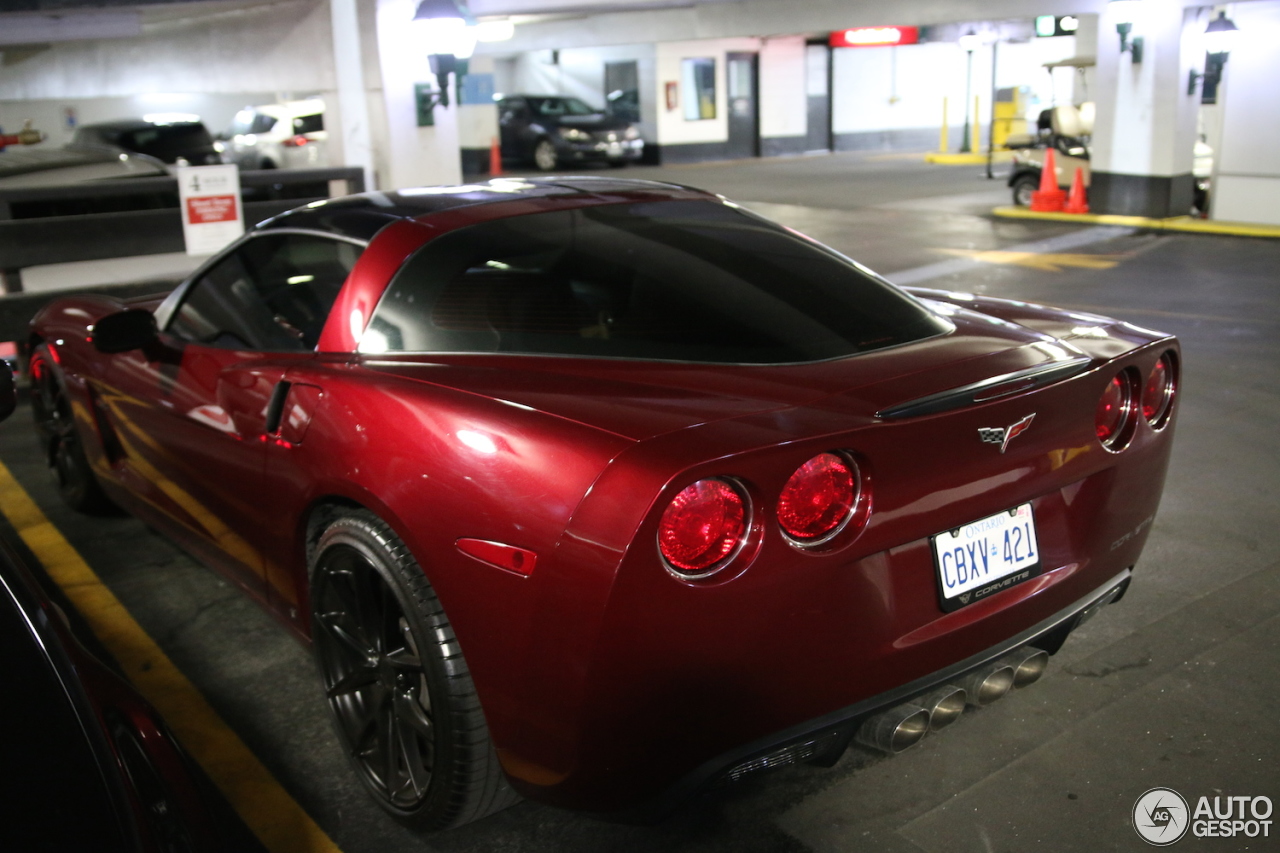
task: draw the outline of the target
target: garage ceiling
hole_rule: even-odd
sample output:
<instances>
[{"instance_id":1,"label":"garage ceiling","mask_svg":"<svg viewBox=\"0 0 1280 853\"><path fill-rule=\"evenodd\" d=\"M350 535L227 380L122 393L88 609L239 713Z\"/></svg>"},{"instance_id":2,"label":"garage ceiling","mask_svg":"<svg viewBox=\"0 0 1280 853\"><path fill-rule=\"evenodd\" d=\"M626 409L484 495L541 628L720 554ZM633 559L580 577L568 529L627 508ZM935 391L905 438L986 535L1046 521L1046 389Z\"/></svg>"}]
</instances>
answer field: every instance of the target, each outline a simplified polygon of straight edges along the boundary
<instances>
[{"instance_id":1,"label":"garage ceiling","mask_svg":"<svg viewBox=\"0 0 1280 853\"><path fill-rule=\"evenodd\" d=\"M168 20L219 14L234 10L273 5L280 0L0 0L0 47L35 46L68 41L125 38L141 35L143 24ZM610 11L690 7L696 4L731 2L736 0L469 0L469 8L476 16L534 16L568 14L582 15ZM329 0L313 0L322 4Z\"/></svg>"}]
</instances>

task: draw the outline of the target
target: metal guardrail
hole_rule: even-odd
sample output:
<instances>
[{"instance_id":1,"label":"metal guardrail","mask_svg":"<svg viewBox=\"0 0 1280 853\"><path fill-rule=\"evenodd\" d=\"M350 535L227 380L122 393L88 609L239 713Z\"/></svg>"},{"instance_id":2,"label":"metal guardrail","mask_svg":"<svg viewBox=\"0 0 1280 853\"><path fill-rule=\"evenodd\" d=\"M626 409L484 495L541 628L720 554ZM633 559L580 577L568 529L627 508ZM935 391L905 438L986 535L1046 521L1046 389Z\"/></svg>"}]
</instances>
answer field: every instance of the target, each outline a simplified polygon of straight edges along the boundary
<instances>
[{"instance_id":1,"label":"metal guardrail","mask_svg":"<svg viewBox=\"0 0 1280 853\"><path fill-rule=\"evenodd\" d=\"M176 177L157 177L90 182L70 186L0 189L0 279L6 295L22 291L21 269L46 264L179 252L184 250ZM247 171L240 173L241 193L246 223L254 223L301 205L330 196L364 191L364 180L361 168L342 168ZM0 333L0 340L13 340Z\"/></svg>"}]
</instances>

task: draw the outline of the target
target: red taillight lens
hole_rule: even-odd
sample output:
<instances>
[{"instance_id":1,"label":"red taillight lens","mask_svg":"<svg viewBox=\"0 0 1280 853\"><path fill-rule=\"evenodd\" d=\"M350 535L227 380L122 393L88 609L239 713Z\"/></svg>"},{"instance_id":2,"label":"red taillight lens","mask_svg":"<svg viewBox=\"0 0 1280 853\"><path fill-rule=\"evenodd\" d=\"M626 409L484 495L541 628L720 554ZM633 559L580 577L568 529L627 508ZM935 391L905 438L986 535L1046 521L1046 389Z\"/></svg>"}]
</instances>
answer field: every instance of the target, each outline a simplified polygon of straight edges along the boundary
<instances>
[{"instance_id":1,"label":"red taillight lens","mask_svg":"<svg viewBox=\"0 0 1280 853\"><path fill-rule=\"evenodd\" d=\"M283 141L282 145L286 147L301 147L306 145L309 141L304 135L297 135Z\"/></svg>"},{"instance_id":2,"label":"red taillight lens","mask_svg":"<svg viewBox=\"0 0 1280 853\"><path fill-rule=\"evenodd\" d=\"M784 533L801 544L812 544L825 540L839 531L850 518L858 504L860 483L857 467L852 461L838 454L827 452L813 457L798 468L791 476L783 488L778 502L778 519Z\"/></svg>"},{"instance_id":3,"label":"red taillight lens","mask_svg":"<svg viewBox=\"0 0 1280 853\"><path fill-rule=\"evenodd\" d=\"M747 529L745 500L738 490L727 481L718 479L703 479L682 490L664 511L659 524L658 541L661 554L673 569L684 575L701 575L713 571L735 553L743 541Z\"/></svg>"},{"instance_id":4,"label":"red taillight lens","mask_svg":"<svg viewBox=\"0 0 1280 853\"><path fill-rule=\"evenodd\" d=\"M1132 384L1126 374L1122 373L1114 377L1105 389L1097 407L1095 419L1097 439L1109 450L1119 450L1127 442L1130 435L1134 410L1133 391Z\"/></svg>"},{"instance_id":5,"label":"red taillight lens","mask_svg":"<svg viewBox=\"0 0 1280 853\"><path fill-rule=\"evenodd\" d=\"M1147 421L1157 428L1162 427L1170 410L1174 392L1174 373L1171 355L1167 353L1162 355L1148 376L1143 388L1141 408L1143 415Z\"/></svg>"}]
</instances>

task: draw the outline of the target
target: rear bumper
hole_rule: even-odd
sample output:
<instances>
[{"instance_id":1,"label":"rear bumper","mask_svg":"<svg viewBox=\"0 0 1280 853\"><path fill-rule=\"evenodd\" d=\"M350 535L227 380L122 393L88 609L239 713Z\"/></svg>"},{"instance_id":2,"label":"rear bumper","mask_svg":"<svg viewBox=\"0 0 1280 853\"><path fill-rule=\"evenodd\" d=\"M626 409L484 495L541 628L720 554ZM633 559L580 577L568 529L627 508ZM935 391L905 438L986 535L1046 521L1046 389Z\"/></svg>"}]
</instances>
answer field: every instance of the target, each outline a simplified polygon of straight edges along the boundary
<instances>
[{"instance_id":1,"label":"rear bumper","mask_svg":"<svg viewBox=\"0 0 1280 853\"><path fill-rule=\"evenodd\" d=\"M1055 655L1072 631L1107 605L1121 600L1132 578L1128 568L1086 596L1017 635L954 664L890 690L720 754L695 769L655 797L635 807L606 815L621 822L648 822L658 819L700 792L737 781L757 772L805 762L829 767L841 757L864 721L942 686L954 684L967 674L1028 645Z\"/></svg>"}]
</instances>

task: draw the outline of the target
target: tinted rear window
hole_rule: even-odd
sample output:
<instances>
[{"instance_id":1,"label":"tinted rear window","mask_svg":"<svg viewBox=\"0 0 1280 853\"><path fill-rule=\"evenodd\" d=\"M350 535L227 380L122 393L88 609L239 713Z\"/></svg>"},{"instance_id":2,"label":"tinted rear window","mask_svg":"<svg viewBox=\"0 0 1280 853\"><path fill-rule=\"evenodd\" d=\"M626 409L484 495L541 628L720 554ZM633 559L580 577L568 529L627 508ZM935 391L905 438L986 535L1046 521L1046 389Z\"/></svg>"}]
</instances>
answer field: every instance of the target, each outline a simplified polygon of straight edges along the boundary
<instances>
[{"instance_id":1,"label":"tinted rear window","mask_svg":"<svg viewBox=\"0 0 1280 853\"><path fill-rule=\"evenodd\" d=\"M937 335L948 327L920 304L835 253L743 211L711 201L663 201L602 206L522 216L475 225L443 235L420 249L393 278L360 344L363 352L476 352L546 354L723 363L785 363L830 359Z\"/></svg>"},{"instance_id":2,"label":"tinted rear window","mask_svg":"<svg viewBox=\"0 0 1280 853\"><path fill-rule=\"evenodd\" d=\"M120 134L118 143L121 147L155 157L167 163L172 163L180 156L189 156L193 153L206 151L213 147L213 139L203 124L175 124L173 125L161 125L125 132Z\"/></svg>"}]
</instances>

